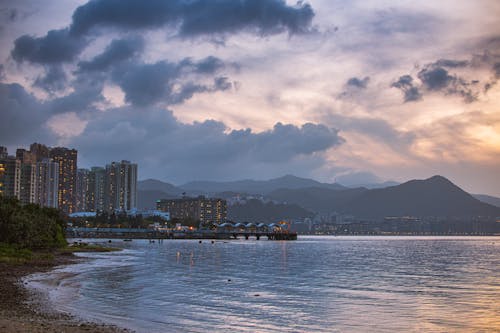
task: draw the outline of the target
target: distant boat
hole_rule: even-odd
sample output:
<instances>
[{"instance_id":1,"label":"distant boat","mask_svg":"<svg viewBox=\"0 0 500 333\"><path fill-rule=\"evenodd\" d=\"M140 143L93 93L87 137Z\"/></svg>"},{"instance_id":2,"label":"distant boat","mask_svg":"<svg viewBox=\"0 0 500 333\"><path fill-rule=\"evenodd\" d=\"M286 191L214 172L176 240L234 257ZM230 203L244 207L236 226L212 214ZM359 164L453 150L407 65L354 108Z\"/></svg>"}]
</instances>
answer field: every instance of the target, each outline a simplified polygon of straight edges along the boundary
<instances>
[{"instance_id":1,"label":"distant boat","mask_svg":"<svg viewBox=\"0 0 500 333\"><path fill-rule=\"evenodd\" d=\"M125 239L122 241L126 241L129 242L133 240L131 239Z\"/></svg>"}]
</instances>

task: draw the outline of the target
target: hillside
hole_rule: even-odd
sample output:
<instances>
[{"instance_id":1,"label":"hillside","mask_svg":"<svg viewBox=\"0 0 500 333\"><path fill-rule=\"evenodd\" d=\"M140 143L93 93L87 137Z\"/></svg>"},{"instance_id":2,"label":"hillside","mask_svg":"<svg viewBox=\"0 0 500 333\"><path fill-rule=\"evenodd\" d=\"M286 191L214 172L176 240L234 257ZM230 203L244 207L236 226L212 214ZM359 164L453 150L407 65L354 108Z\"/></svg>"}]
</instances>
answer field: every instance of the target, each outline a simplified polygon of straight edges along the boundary
<instances>
[{"instance_id":1,"label":"hillside","mask_svg":"<svg viewBox=\"0 0 500 333\"><path fill-rule=\"evenodd\" d=\"M310 188L298 189L281 189L271 192L268 196L272 199L281 202L285 202L291 204L295 204L312 211L322 213L327 213L337 211L344 205L368 190L363 188L335 190L325 188L309 187Z\"/></svg>"},{"instance_id":2,"label":"hillside","mask_svg":"<svg viewBox=\"0 0 500 333\"><path fill-rule=\"evenodd\" d=\"M311 217L315 214L296 205L277 204L271 203L273 202L264 203L259 200L253 199L243 204L238 204L228 207L228 219L237 222L251 222L256 223L265 222L269 223L287 219L293 219Z\"/></svg>"},{"instance_id":3,"label":"hillside","mask_svg":"<svg viewBox=\"0 0 500 333\"><path fill-rule=\"evenodd\" d=\"M381 189L368 190L353 199L339 208L340 212L354 215L358 217L367 218L381 218L387 216L402 216L406 215L415 216L465 217L470 216L500 216L500 208L481 202L455 185L445 178L441 176L435 176L425 180L413 180L400 185Z\"/></svg>"},{"instance_id":4,"label":"hillside","mask_svg":"<svg viewBox=\"0 0 500 333\"><path fill-rule=\"evenodd\" d=\"M170 199L179 197L162 191L154 190L138 190L138 209L143 210L156 209L156 201L159 199Z\"/></svg>"},{"instance_id":5,"label":"hillside","mask_svg":"<svg viewBox=\"0 0 500 333\"><path fill-rule=\"evenodd\" d=\"M180 188L173 185L169 183L163 182L159 180L151 179L148 179L144 180L138 181L137 186L139 191L159 191L167 193L171 195L181 195L184 191Z\"/></svg>"}]
</instances>

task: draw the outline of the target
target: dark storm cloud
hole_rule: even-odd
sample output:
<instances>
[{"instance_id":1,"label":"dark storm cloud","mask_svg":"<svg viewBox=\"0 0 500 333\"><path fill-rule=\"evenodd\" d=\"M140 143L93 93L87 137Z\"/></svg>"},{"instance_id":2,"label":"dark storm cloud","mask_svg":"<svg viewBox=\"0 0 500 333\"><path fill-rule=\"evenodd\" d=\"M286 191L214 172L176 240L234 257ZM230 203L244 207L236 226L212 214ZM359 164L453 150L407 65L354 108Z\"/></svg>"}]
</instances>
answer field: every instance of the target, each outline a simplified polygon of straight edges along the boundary
<instances>
[{"instance_id":1,"label":"dark storm cloud","mask_svg":"<svg viewBox=\"0 0 500 333\"><path fill-rule=\"evenodd\" d=\"M5 72L4 65L2 64L0 64L0 81L5 79Z\"/></svg>"},{"instance_id":2,"label":"dark storm cloud","mask_svg":"<svg viewBox=\"0 0 500 333\"><path fill-rule=\"evenodd\" d=\"M8 22L11 23L16 21L19 17L19 10L16 8L1 8L0 11L0 21L4 22Z\"/></svg>"},{"instance_id":3,"label":"dark storm cloud","mask_svg":"<svg viewBox=\"0 0 500 333\"><path fill-rule=\"evenodd\" d=\"M161 61L153 64L127 64L127 66L122 66L115 69L112 75L114 82L118 84L125 94L126 101L136 105L149 105L163 98L172 94L174 80L179 76L180 69L178 65L164 61Z\"/></svg>"},{"instance_id":4,"label":"dark storm cloud","mask_svg":"<svg viewBox=\"0 0 500 333\"><path fill-rule=\"evenodd\" d=\"M441 93L445 95L456 95L461 96L466 103L471 103L477 100L482 86L478 79L468 80L456 74L449 72L458 69L476 67L486 61L475 56L472 61L462 60L440 59L432 63L427 64L416 74L421 84L416 83L411 75L403 75L397 81L392 83L391 86L400 89L404 94L404 102L417 101L423 98L423 93ZM491 83L484 84L484 90L486 91L491 87Z\"/></svg>"},{"instance_id":5,"label":"dark storm cloud","mask_svg":"<svg viewBox=\"0 0 500 333\"><path fill-rule=\"evenodd\" d=\"M493 79L492 79L488 82L484 84L484 91L485 93L489 91L493 86L495 86L500 78L500 62L497 62L492 65Z\"/></svg>"},{"instance_id":6,"label":"dark storm cloud","mask_svg":"<svg viewBox=\"0 0 500 333\"><path fill-rule=\"evenodd\" d=\"M310 5L300 2L293 6L288 6L284 0L243 0L237 1L229 0L209 1L211 0L174 1L152 0L148 1L134 0L93 0L84 5L77 8L73 14L73 21L71 25L71 33L78 36L86 34L95 27L113 27L127 30L155 28L167 25L177 25L180 35L193 36L217 33L230 33L246 29L254 29L263 35L286 31L290 33L300 33L309 30L314 13Z\"/></svg>"},{"instance_id":7,"label":"dark storm cloud","mask_svg":"<svg viewBox=\"0 0 500 333\"><path fill-rule=\"evenodd\" d=\"M465 102L470 103L477 100L478 93L476 88L478 81L475 80L470 82L462 78L455 75L450 75L447 70L432 63L431 65L427 66L418 73L418 76L425 88L430 91L441 91L448 95L458 95L463 97Z\"/></svg>"},{"instance_id":8,"label":"dark storm cloud","mask_svg":"<svg viewBox=\"0 0 500 333\"><path fill-rule=\"evenodd\" d=\"M426 68L422 70L417 74L419 78L427 89L432 90L440 90L448 86L452 82L454 81L454 77L450 76L448 73L448 71L441 67L434 68L432 67L430 68Z\"/></svg>"},{"instance_id":9,"label":"dark storm cloud","mask_svg":"<svg viewBox=\"0 0 500 333\"><path fill-rule=\"evenodd\" d=\"M174 92L169 95L163 96L164 100L169 104L179 104L191 98L197 93L210 92L223 91L228 90L232 88L232 83L228 81L227 77L216 77L212 85L206 85L198 84L190 82L183 84L178 91Z\"/></svg>"},{"instance_id":10,"label":"dark storm cloud","mask_svg":"<svg viewBox=\"0 0 500 333\"><path fill-rule=\"evenodd\" d=\"M45 74L37 77L33 85L41 88L50 93L60 90L64 89L66 85L67 81L67 77L62 66L58 65L47 65Z\"/></svg>"},{"instance_id":11,"label":"dark storm cloud","mask_svg":"<svg viewBox=\"0 0 500 333\"><path fill-rule=\"evenodd\" d=\"M229 80L227 77L218 77L214 79L214 83L213 87L214 91L223 91L231 89L233 85Z\"/></svg>"},{"instance_id":12,"label":"dark storm cloud","mask_svg":"<svg viewBox=\"0 0 500 333\"><path fill-rule=\"evenodd\" d=\"M404 101L407 102L417 101L421 99L422 99L422 95L419 89L414 83L413 78L409 75L402 75L397 81L392 83L391 86L399 89L403 92L404 96Z\"/></svg>"},{"instance_id":13,"label":"dark storm cloud","mask_svg":"<svg viewBox=\"0 0 500 333\"><path fill-rule=\"evenodd\" d=\"M185 81L184 76L190 73L200 73L199 67L204 68L200 74L206 74L206 58L199 63L193 62L188 58L178 63L173 63L162 61L151 64L129 62L122 66L116 67L112 73L112 80L119 85L125 94L125 100L135 105L142 106L150 105L159 102L163 102L167 104L178 104L190 98L196 93L222 91L230 89L232 84L227 77L215 77L212 84L206 84L197 82ZM215 57L217 63L223 63ZM208 71L210 75L212 71Z\"/></svg>"},{"instance_id":14,"label":"dark storm cloud","mask_svg":"<svg viewBox=\"0 0 500 333\"><path fill-rule=\"evenodd\" d=\"M14 48L11 52L12 58L19 62L25 61L42 64L55 64L63 62L71 62L79 55L86 45L86 40L74 37L69 34L69 28L57 30L50 30L45 37L35 37L27 35L23 35L14 41Z\"/></svg>"},{"instance_id":15,"label":"dark storm cloud","mask_svg":"<svg viewBox=\"0 0 500 333\"><path fill-rule=\"evenodd\" d=\"M112 65L128 59L137 55L144 49L144 41L138 37L134 37L130 38L113 40L106 48L103 53L99 54L89 61L82 61L78 63L79 71L100 71L108 69Z\"/></svg>"},{"instance_id":16,"label":"dark storm cloud","mask_svg":"<svg viewBox=\"0 0 500 333\"><path fill-rule=\"evenodd\" d=\"M197 72L201 73L210 74L217 72L219 70L224 68L225 66L224 62L220 59L216 57L212 56L207 56L209 57L204 58L194 65Z\"/></svg>"},{"instance_id":17,"label":"dark storm cloud","mask_svg":"<svg viewBox=\"0 0 500 333\"><path fill-rule=\"evenodd\" d=\"M121 108L98 114L91 119L82 135L72 139L71 145L77 148L84 158L87 153L92 155L92 161L87 162L98 165L116 159L128 158L132 160L141 161L141 173L170 178L216 177L238 176L251 173L255 165L265 165L267 169L279 166L283 170L290 170L297 159L316 159L316 154L341 144L343 140L336 129L321 125L308 123L301 126L289 125L278 123L271 129L260 133L254 133L251 129L229 130L223 122L211 120L189 124L181 123L169 111L150 109L143 113L137 113L133 108ZM147 143L143 145L137 145L137 141Z\"/></svg>"},{"instance_id":18,"label":"dark storm cloud","mask_svg":"<svg viewBox=\"0 0 500 333\"><path fill-rule=\"evenodd\" d=\"M36 98L26 92L24 88L18 84L8 84L0 83L0 108L1 112L0 131L0 141L3 145L16 144L23 142L28 142L31 140L40 140L48 137L48 131L42 125L51 116L43 110L43 105L38 102Z\"/></svg>"},{"instance_id":19,"label":"dark storm cloud","mask_svg":"<svg viewBox=\"0 0 500 333\"><path fill-rule=\"evenodd\" d=\"M370 78L368 77L366 77L362 79L355 77L353 77L349 79L348 80L346 84L348 85L346 86L350 86L362 89L365 89L367 86L369 82Z\"/></svg>"},{"instance_id":20,"label":"dark storm cloud","mask_svg":"<svg viewBox=\"0 0 500 333\"><path fill-rule=\"evenodd\" d=\"M180 34L193 36L214 33L224 33L252 28L256 29L260 34L265 35L287 31L291 34L305 32L309 30L314 13L311 6L302 2L298 2L296 6L288 6L284 0L246 0L240 1L224 0L216 2L205 0L186 2L183 10L182 21L180 29Z\"/></svg>"},{"instance_id":21,"label":"dark storm cloud","mask_svg":"<svg viewBox=\"0 0 500 333\"><path fill-rule=\"evenodd\" d=\"M455 68L466 67L470 64L469 61L465 60L456 60L444 59L440 59L434 63L434 66L442 67Z\"/></svg>"},{"instance_id":22,"label":"dark storm cloud","mask_svg":"<svg viewBox=\"0 0 500 333\"><path fill-rule=\"evenodd\" d=\"M500 62L498 62L493 65L493 70L494 74L497 79L500 78Z\"/></svg>"},{"instance_id":23,"label":"dark storm cloud","mask_svg":"<svg viewBox=\"0 0 500 333\"><path fill-rule=\"evenodd\" d=\"M54 99L46 103L45 108L47 113L56 114L60 114L68 112L73 112L82 113L95 111L94 110L93 104L97 102L103 102L104 98L101 93L102 91L102 86L98 85L93 86L81 86L73 92L68 95Z\"/></svg>"}]
</instances>

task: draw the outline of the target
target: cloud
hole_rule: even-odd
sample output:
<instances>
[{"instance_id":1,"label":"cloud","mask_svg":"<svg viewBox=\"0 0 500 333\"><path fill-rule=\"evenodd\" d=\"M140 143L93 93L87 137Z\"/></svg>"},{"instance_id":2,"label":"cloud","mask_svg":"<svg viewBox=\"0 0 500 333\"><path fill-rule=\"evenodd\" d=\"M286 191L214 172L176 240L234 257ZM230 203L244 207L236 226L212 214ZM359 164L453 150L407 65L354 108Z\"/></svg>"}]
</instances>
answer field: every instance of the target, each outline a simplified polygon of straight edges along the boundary
<instances>
[{"instance_id":1,"label":"cloud","mask_svg":"<svg viewBox=\"0 0 500 333\"><path fill-rule=\"evenodd\" d=\"M94 104L105 100L101 93L102 89L102 85L96 84L98 85L79 85L75 91L65 96L57 98L45 103L47 112L51 114L60 114L69 112L82 113L95 111Z\"/></svg>"},{"instance_id":2,"label":"cloud","mask_svg":"<svg viewBox=\"0 0 500 333\"><path fill-rule=\"evenodd\" d=\"M191 82L181 85L179 89L171 94L163 97L167 104L179 104L191 98L196 93L223 91L231 89L233 85L228 79L227 77L216 77L212 85L208 85L196 84Z\"/></svg>"},{"instance_id":3,"label":"cloud","mask_svg":"<svg viewBox=\"0 0 500 333\"><path fill-rule=\"evenodd\" d=\"M434 64L434 66L442 67L457 68L469 66L470 62L466 60L458 60L442 59L438 59Z\"/></svg>"},{"instance_id":4,"label":"cloud","mask_svg":"<svg viewBox=\"0 0 500 333\"><path fill-rule=\"evenodd\" d=\"M288 6L284 0L252 0L236 1L228 0L216 2L216 5L209 1L200 0L196 1L188 2L184 9L184 15L180 30L181 35L195 35L215 33L224 33L252 28L262 35L268 35L288 31L290 34L308 32L312 19L314 15L312 8L309 4L298 2L296 6Z\"/></svg>"},{"instance_id":5,"label":"cloud","mask_svg":"<svg viewBox=\"0 0 500 333\"><path fill-rule=\"evenodd\" d=\"M454 77L450 76L448 73L448 71L441 67L436 68L432 67L430 68L426 68L422 70L417 74L419 78L427 89L432 90L440 90L447 87L450 83L454 81Z\"/></svg>"},{"instance_id":6,"label":"cloud","mask_svg":"<svg viewBox=\"0 0 500 333\"><path fill-rule=\"evenodd\" d=\"M37 140L48 139L49 133L46 128L42 125L46 122L50 115L45 112L42 104L33 96L25 91L25 90L20 84L8 84L0 83L0 107L1 111L0 132L0 141L3 145L16 144L23 142L28 143L32 140Z\"/></svg>"},{"instance_id":7,"label":"cloud","mask_svg":"<svg viewBox=\"0 0 500 333\"><path fill-rule=\"evenodd\" d=\"M35 37L27 35L23 35L14 41L14 48L11 52L12 58L18 62L26 61L41 64L55 64L63 62L71 62L76 58L85 47L87 43L84 39L72 37L69 33L69 28L57 30L50 30L45 37Z\"/></svg>"},{"instance_id":8,"label":"cloud","mask_svg":"<svg viewBox=\"0 0 500 333\"><path fill-rule=\"evenodd\" d=\"M493 71L496 79L500 78L500 62L498 62L493 65Z\"/></svg>"},{"instance_id":9,"label":"cloud","mask_svg":"<svg viewBox=\"0 0 500 333\"><path fill-rule=\"evenodd\" d=\"M440 21L436 17L426 13L420 13L413 11L409 11L393 8L389 10L383 10L376 12L370 22L369 20L369 25L375 33L382 35L406 34L427 33L432 32L436 27Z\"/></svg>"},{"instance_id":10,"label":"cloud","mask_svg":"<svg viewBox=\"0 0 500 333\"><path fill-rule=\"evenodd\" d=\"M374 140L386 144L396 151L405 151L413 143L415 138L414 134L410 132L400 131L383 119L370 117L355 117L332 113L328 109L322 121L328 124L334 124L340 131L347 132L354 132L372 138L369 140Z\"/></svg>"},{"instance_id":11,"label":"cloud","mask_svg":"<svg viewBox=\"0 0 500 333\"><path fill-rule=\"evenodd\" d=\"M158 102L162 102L166 104L178 104L190 98L196 93L222 91L229 90L232 86L227 77L215 77L212 84L196 82L186 81L185 76L190 73L212 74L207 67L214 66L214 64L207 65L206 58L199 63L192 62L189 58L177 63L162 61L150 64L137 62L137 63L128 62L122 66L118 66L112 71L112 81L118 84L125 94L125 100L135 105L142 106L150 105ZM221 67L222 61L214 57L210 62L217 63L215 66Z\"/></svg>"},{"instance_id":12,"label":"cloud","mask_svg":"<svg viewBox=\"0 0 500 333\"><path fill-rule=\"evenodd\" d=\"M113 81L119 85L125 94L126 101L136 105L149 105L163 98L172 94L173 86L173 81L179 76L180 68L175 64L163 61L152 64L142 64L138 63L132 64L128 64L115 69L112 75Z\"/></svg>"},{"instance_id":13,"label":"cloud","mask_svg":"<svg viewBox=\"0 0 500 333\"><path fill-rule=\"evenodd\" d=\"M370 78L368 77L366 77L362 79L355 77L349 78L346 84L347 86L351 86L356 88L365 89L367 86L369 82Z\"/></svg>"},{"instance_id":14,"label":"cloud","mask_svg":"<svg viewBox=\"0 0 500 333\"><path fill-rule=\"evenodd\" d=\"M35 79L34 86L41 88L50 93L60 90L65 89L67 81L67 76L62 66L58 65L47 65L45 71L46 71L44 75L39 76Z\"/></svg>"},{"instance_id":15,"label":"cloud","mask_svg":"<svg viewBox=\"0 0 500 333\"><path fill-rule=\"evenodd\" d=\"M9 22L13 22L17 20L19 16L19 14L18 9L14 8L3 8L1 9L0 10L0 16L2 17L2 21L5 20Z\"/></svg>"},{"instance_id":16,"label":"cloud","mask_svg":"<svg viewBox=\"0 0 500 333\"><path fill-rule=\"evenodd\" d=\"M224 62L220 59L216 57L212 56L207 56L209 57L204 58L194 65L196 72L206 74L212 74L224 68L225 66Z\"/></svg>"},{"instance_id":17,"label":"cloud","mask_svg":"<svg viewBox=\"0 0 500 333\"><path fill-rule=\"evenodd\" d=\"M106 48L103 53L99 54L89 61L82 61L78 63L79 71L102 71L107 69L113 65L122 62L139 54L144 49L144 42L142 38L136 37L129 37L131 38L119 39L114 39Z\"/></svg>"},{"instance_id":18,"label":"cloud","mask_svg":"<svg viewBox=\"0 0 500 333\"><path fill-rule=\"evenodd\" d=\"M414 85L413 77L409 75L403 75L396 81L391 84L391 86L399 89L403 92L404 96L404 102L410 102L417 101L422 99L422 95L418 87Z\"/></svg>"},{"instance_id":19,"label":"cloud","mask_svg":"<svg viewBox=\"0 0 500 333\"><path fill-rule=\"evenodd\" d=\"M89 122L81 135L73 138L69 144L77 148L88 165L101 165L112 160L127 159L140 161L141 174L163 178L188 180L201 177L212 179L255 175L255 166L265 166L265 170L278 169L282 172L289 170L296 170L304 165L311 166L312 161L324 161L320 155L327 150L342 144L343 140L336 129L319 124L306 123L301 126L277 123L272 129L258 133L254 133L251 129L231 130L223 123L212 119L188 124L179 122L170 111L155 109L147 109L141 114L129 106L97 114Z\"/></svg>"},{"instance_id":20,"label":"cloud","mask_svg":"<svg viewBox=\"0 0 500 333\"><path fill-rule=\"evenodd\" d=\"M215 1L203 0L184 1L180 0L171 1L153 0L145 2L138 0L92 0L76 9L72 16L71 33L77 36L85 35L95 28L100 27L110 27L128 30L157 28L168 25L177 27L180 36L197 36L211 34L223 34L252 29L263 35L272 34L287 31L291 34L309 31L314 14L311 5L299 2L294 6L288 6L284 0L244 0L240 1L226 0Z\"/></svg>"},{"instance_id":21,"label":"cloud","mask_svg":"<svg viewBox=\"0 0 500 333\"><path fill-rule=\"evenodd\" d=\"M473 61L462 60L440 59L432 63L426 64L417 74L418 79L420 80L421 84L416 83L411 75L403 75L396 81L391 84L391 86L400 89L404 94L404 102L417 101L422 99L424 93L439 92L445 95L458 95L462 97L466 103L472 103L478 99L480 91L480 80L474 79L468 80L461 76L449 73L451 69L467 69L473 66L480 66L478 65L486 60L480 60L476 57ZM487 91L491 87L492 83L486 83L483 90Z\"/></svg>"},{"instance_id":22,"label":"cloud","mask_svg":"<svg viewBox=\"0 0 500 333\"><path fill-rule=\"evenodd\" d=\"M425 88L429 91L442 91L446 94L451 95L459 95L463 97L465 102L470 103L478 99L478 92L474 89L479 81L472 81L470 82L460 77L450 75L448 71L442 67L436 66L435 63L427 66L418 73L418 76Z\"/></svg>"}]
</instances>

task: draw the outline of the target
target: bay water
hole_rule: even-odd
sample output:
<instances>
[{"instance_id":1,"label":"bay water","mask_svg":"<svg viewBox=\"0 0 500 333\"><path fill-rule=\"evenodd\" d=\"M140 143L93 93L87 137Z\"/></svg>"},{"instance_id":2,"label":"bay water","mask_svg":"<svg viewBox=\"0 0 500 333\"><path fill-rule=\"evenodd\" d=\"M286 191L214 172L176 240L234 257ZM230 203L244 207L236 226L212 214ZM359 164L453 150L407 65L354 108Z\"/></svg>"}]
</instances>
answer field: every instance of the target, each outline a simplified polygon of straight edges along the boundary
<instances>
[{"instance_id":1,"label":"bay water","mask_svg":"<svg viewBox=\"0 0 500 333\"><path fill-rule=\"evenodd\" d=\"M32 287L46 289L54 309L71 313L83 319L114 324L142 332L500 332L500 237L367 237L299 236L298 241L236 240L225 241L171 240L151 243L147 240L113 240L110 246L123 248L123 251L108 253L87 253L78 255L89 259L77 264L61 267L51 272L31 276L28 280Z\"/></svg>"}]
</instances>

